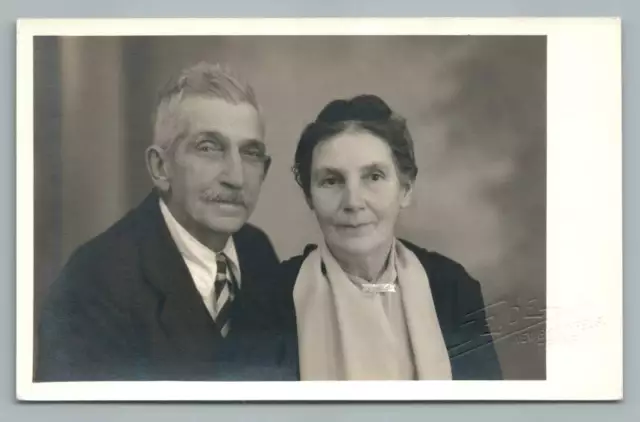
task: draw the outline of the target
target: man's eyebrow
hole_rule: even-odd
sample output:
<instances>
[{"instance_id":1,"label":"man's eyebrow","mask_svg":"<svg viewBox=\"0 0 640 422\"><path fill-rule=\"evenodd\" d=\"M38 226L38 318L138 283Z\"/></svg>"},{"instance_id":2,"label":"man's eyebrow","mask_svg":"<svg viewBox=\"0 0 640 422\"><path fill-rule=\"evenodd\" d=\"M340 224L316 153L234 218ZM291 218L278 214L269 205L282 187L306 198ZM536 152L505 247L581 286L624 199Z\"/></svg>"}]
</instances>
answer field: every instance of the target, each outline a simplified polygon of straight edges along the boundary
<instances>
[{"instance_id":1,"label":"man's eyebrow","mask_svg":"<svg viewBox=\"0 0 640 422\"><path fill-rule=\"evenodd\" d=\"M249 138L251 139L242 140L240 146L243 147L260 146L258 147L266 148L266 144L262 141L258 139Z\"/></svg>"},{"instance_id":2,"label":"man's eyebrow","mask_svg":"<svg viewBox=\"0 0 640 422\"><path fill-rule=\"evenodd\" d=\"M197 138L203 138L201 137L212 138L218 140L222 140L228 142L229 142L229 139L223 134L219 132L210 130L208 131L204 131L200 132L197 134Z\"/></svg>"},{"instance_id":3,"label":"man's eyebrow","mask_svg":"<svg viewBox=\"0 0 640 422\"><path fill-rule=\"evenodd\" d=\"M198 133L196 139L203 138L210 138L216 140L223 141L228 144L231 144L231 140L226 136L218 131L212 130L204 131ZM258 139L250 138L245 140L240 141L239 146L240 148L256 146L260 147L265 148L265 143Z\"/></svg>"}]
</instances>

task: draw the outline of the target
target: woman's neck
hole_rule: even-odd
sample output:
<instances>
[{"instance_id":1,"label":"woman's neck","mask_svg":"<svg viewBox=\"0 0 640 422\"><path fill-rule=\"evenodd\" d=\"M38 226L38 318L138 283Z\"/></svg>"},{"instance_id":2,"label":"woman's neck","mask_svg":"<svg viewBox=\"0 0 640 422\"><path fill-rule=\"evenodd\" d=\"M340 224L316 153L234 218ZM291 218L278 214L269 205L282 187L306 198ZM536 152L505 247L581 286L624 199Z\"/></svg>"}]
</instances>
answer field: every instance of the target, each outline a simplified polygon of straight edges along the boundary
<instances>
[{"instance_id":1,"label":"woman's neck","mask_svg":"<svg viewBox=\"0 0 640 422\"><path fill-rule=\"evenodd\" d=\"M370 282L374 282L378 279L385 269L391 248L393 244L393 238L389 241L366 254L354 254L345 252L328 246L332 254L341 267L347 274L361 278Z\"/></svg>"}]
</instances>

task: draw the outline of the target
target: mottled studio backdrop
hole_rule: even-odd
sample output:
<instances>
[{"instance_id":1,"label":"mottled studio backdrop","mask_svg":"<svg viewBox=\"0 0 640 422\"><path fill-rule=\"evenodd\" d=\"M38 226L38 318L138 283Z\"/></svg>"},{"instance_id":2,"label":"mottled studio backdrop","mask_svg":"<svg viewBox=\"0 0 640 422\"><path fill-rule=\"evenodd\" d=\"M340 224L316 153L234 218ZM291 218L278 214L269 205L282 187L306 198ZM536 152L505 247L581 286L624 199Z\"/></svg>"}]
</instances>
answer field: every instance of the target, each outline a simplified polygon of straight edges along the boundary
<instances>
[{"instance_id":1,"label":"mottled studio backdrop","mask_svg":"<svg viewBox=\"0 0 640 422\"><path fill-rule=\"evenodd\" d=\"M267 121L267 144L274 161L252 221L267 231L282 259L298 253L318 236L316 225L290 172L295 146L302 128L332 99L364 93L376 93L407 119L415 141L419 170L413 206L402 215L397 232L424 247L438 251L462 263L482 285L491 325L506 378L518 379L545 379L544 310L545 306L546 158L546 37L397 37L241 37L93 37L37 38L35 44L35 293L36 314L48 286L75 247L108 227L143 198L152 187L144 163L144 151L151 139L151 120L156 91L173 72L202 60L225 62L253 84Z\"/></svg>"}]
</instances>

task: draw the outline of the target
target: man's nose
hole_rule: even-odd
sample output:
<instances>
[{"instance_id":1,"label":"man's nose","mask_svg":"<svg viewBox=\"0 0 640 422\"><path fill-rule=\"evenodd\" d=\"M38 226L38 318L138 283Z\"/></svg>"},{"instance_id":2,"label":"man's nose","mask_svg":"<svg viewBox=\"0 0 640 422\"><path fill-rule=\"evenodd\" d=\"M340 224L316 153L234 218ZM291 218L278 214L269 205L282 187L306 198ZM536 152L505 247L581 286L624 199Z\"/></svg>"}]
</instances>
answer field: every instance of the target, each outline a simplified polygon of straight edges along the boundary
<instances>
[{"instance_id":1,"label":"man's nose","mask_svg":"<svg viewBox=\"0 0 640 422\"><path fill-rule=\"evenodd\" d=\"M230 151L225 156L220 181L225 185L236 188L241 188L243 184L244 173L243 168L243 163L240 155L238 151Z\"/></svg>"}]
</instances>

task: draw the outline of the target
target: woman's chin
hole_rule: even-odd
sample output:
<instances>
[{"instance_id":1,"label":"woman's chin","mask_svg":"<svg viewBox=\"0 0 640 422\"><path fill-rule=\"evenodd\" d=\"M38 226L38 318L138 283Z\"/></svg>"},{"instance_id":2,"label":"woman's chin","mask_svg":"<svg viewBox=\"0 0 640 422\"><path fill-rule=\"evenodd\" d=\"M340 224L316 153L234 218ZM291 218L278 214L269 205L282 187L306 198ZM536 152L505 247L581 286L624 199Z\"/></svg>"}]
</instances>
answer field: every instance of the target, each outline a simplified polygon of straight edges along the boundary
<instances>
[{"instance_id":1,"label":"woman's chin","mask_svg":"<svg viewBox=\"0 0 640 422\"><path fill-rule=\"evenodd\" d=\"M351 236L349 237L343 237L333 243L337 246L337 249L346 253L356 255L365 255L376 249L381 244L380 239L378 239L374 236Z\"/></svg>"}]
</instances>

